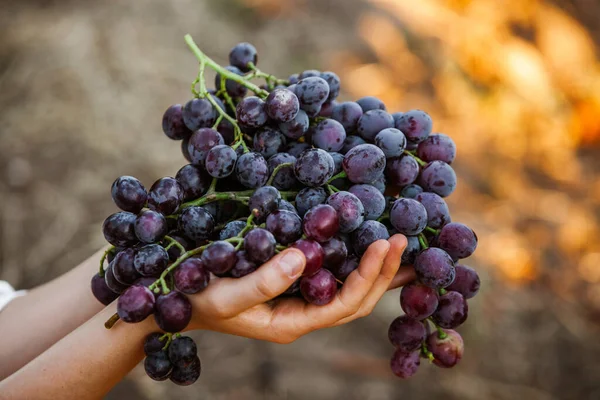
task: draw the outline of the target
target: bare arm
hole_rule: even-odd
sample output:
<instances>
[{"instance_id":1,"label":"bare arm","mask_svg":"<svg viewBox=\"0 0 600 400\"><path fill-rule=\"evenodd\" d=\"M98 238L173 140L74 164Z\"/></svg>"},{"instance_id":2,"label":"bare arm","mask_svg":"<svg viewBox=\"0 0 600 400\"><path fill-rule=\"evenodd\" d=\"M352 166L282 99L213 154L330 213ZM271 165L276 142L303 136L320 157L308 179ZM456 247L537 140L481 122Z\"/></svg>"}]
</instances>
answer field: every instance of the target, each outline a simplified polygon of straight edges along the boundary
<instances>
[{"instance_id":1,"label":"bare arm","mask_svg":"<svg viewBox=\"0 0 600 400\"><path fill-rule=\"evenodd\" d=\"M0 381L15 372L100 311L104 306L93 297L90 288L90 280L99 267L99 261L103 251L99 251L74 269L50 282L32 290L25 296L17 298L10 302L0 314L0 326L3 337L11 339L0 341L0 352L3 360L0 364Z\"/></svg>"}]
</instances>

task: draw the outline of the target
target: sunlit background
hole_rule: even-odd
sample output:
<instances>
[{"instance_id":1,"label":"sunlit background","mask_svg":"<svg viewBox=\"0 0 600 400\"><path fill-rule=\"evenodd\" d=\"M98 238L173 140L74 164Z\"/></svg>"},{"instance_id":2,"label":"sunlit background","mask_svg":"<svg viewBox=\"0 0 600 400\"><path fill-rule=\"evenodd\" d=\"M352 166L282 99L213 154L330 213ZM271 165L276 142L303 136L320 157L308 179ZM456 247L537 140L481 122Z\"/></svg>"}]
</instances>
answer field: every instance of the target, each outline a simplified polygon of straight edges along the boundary
<instances>
[{"instance_id":1,"label":"sunlit background","mask_svg":"<svg viewBox=\"0 0 600 400\"><path fill-rule=\"evenodd\" d=\"M470 225L478 232L480 247L468 263L479 271L484 285L479 296L470 302L470 319L459 329L466 342L465 358L454 370L441 370L424 362L417 376L407 382L394 378L386 365L392 350L386 339L387 324L400 313L397 292L388 294L372 316L340 328L314 333L286 347L206 332L196 333L204 374L190 389L150 381L139 367L109 395L108 399L324 399L390 400L395 399L600 399L600 226L600 66L598 56L600 3L595 1L477 0L210 0L96 1L0 0L0 276L20 288L30 288L64 273L104 244L100 224L115 208L110 198L109 186L118 175L137 175L147 187L157 178L174 174L184 163L178 144L165 138L159 126L163 111L171 104L186 102L197 67L181 38L189 31L205 52L224 65L230 48L239 41L251 41L259 50L259 67L281 77L310 68L336 71L342 79L344 100L373 94L386 101L389 110L424 109L434 117L434 130L450 135L458 145L459 188L449 199L453 219Z\"/></svg>"}]
</instances>

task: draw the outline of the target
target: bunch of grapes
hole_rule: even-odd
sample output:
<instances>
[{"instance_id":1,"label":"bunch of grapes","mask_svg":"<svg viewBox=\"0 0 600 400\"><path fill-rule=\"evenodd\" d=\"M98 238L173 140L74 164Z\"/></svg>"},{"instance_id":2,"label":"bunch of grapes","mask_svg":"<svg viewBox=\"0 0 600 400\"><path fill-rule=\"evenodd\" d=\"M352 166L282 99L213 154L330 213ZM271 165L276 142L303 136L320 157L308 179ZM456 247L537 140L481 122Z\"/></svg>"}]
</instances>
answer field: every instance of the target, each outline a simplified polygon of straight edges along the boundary
<instances>
[{"instance_id":1,"label":"bunch of grapes","mask_svg":"<svg viewBox=\"0 0 600 400\"><path fill-rule=\"evenodd\" d=\"M229 54L230 67L221 67L201 52L188 34L185 40L200 62L200 71L192 86L193 100L167 108L161 125L168 138L181 141L182 154L189 162L172 177L161 178L147 190L137 178L120 176L112 185L112 198L121 211L108 216L102 227L106 240L112 245L101 261L100 270L92 279L92 290L97 299L106 305L118 298L117 313L107 323L108 329L119 319L127 323L138 323L153 314L160 331L149 336L144 344L146 373L154 380L170 380L181 385L191 384L200 376L200 361L194 340L180 335L191 319L192 307L186 295L202 292L214 277L239 278L251 273L286 247L298 248L307 258L304 273L282 296L299 296L312 305L325 305L331 302L370 244L400 232L409 240L401 265L413 265L418 279L401 290L400 303L405 314L392 321L388 337L396 349L390 365L395 374L403 379L414 374L423 357L442 367L453 367L463 355L463 341L454 330L467 319L467 300L475 295L480 287L477 272L458 261L471 255L477 246L477 235L464 224L452 222L445 198L456 189L456 176L451 166L457 152L453 140L444 134L432 134L432 119L420 109L389 114L383 101L367 96L355 102L337 102L341 82L335 73L309 70L282 80L258 70L256 49L248 43L237 44ZM207 90L203 72L207 66L217 72L214 90ZM256 78L266 81L261 87L251 82Z\"/></svg>"}]
</instances>

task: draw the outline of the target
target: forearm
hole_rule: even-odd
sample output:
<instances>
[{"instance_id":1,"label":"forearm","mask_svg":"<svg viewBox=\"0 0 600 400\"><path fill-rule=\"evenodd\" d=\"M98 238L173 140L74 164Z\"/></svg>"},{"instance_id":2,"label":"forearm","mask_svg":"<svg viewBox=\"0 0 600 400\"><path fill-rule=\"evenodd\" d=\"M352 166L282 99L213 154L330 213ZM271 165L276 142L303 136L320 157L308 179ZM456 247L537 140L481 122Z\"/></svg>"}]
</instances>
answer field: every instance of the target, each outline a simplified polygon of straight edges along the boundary
<instances>
[{"instance_id":1,"label":"forearm","mask_svg":"<svg viewBox=\"0 0 600 400\"><path fill-rule=\"evenodd\" d=\"M104 306L93 297L90 288L90 280L99 267L99 262L103 250L93 255L74 269L50 282L32 290L25 296L14 299L0 314L0 330L4 338L11 338L0 342L0 376L0 380L4 379L22 367L101 310Z\"/></svg>"},{"instance_id":2,"label":"forearm","mask_svg":"<svg viewBox=\"0 0 600 400\"><path fill-rule=\"evenodd\" d=\"M65 337L45 352L21 369L0 383L0 391L2 400L17 399L50 398L65 399L90 399L101 398L143 359L143 342L146 335L157 330L154 320L151 316L139 324L127 324L119 321L110 331L104 327L104 323L116 310L116 302L107 307L86 323Z\"/></svg>"}]
</instances>

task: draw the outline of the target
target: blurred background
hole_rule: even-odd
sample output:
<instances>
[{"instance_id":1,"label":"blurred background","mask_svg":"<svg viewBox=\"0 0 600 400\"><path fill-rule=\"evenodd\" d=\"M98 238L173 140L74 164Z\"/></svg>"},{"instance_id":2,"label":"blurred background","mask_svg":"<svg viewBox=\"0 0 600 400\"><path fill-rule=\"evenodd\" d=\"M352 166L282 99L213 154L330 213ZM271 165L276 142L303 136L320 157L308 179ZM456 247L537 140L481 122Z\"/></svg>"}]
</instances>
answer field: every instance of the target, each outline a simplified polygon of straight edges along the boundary
<instances>
[{"instance_id":1,"label":"blurred background","mask_svg":"<svg viewBox=\"0 0 600 400\"><path fill-rule=\"evenodd\" d=\"M534 0L154 0L150 1L0 0L0 277L19 288L30 288L64 273L105 244L100 229L103 218L116 210L110 198L110 184L119 175L135 175L148 187L159 177L175 174L184 163L178 144L163 137L160 122L165 108L190 99L189 86L198 68L182 39L188 31L206 53L225 66L230 48L239 41L249 41L259 49L259 67L281 77L310 68L336 71L342 79L343 100L372 94L385 100L391 112L422 108L434 117L434 130L448 134L457 142L459 188L449 199L453 219L471 225L479 235L481 245L468 263L479 271L484 288L470 304L470 319L459 329L467 345L461 365L447 371L423 363L416 377L402 382L389 373L388 359L392 352L386 337L388 323L400 313L397 292L389 293L372 316L342 327L313 333L286 347L207 332L195 333L203 364L203 376L191 389L149 380L139 366L107 398L112 399L324 399L390 400L395 399L600 399L600 248L599 237L600 195L600 64L598 59L600 2L591 0L550 1Z\"/></svg>"}]
</instances>

